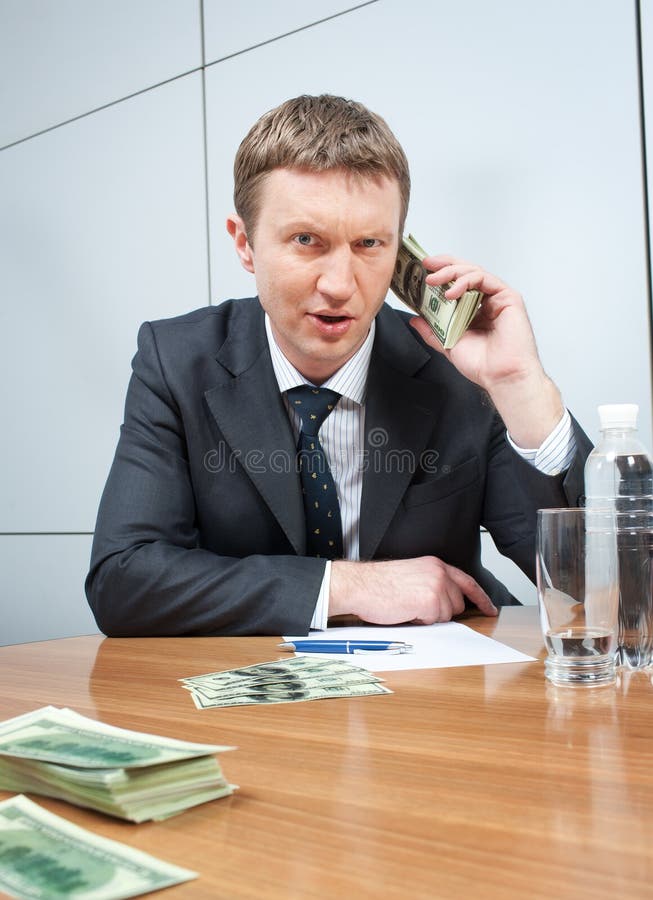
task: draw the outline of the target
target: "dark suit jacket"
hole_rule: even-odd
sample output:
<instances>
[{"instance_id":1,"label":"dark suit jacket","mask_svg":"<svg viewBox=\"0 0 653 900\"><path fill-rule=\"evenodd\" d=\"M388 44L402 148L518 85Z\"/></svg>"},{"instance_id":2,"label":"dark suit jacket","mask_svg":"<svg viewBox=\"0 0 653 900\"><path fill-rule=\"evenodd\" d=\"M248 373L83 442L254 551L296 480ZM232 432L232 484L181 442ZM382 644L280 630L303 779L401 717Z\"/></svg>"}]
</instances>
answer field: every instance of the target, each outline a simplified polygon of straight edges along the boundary
<instances>
[{"instance_id":1,"label":"dark suit jacket","mask_svg":"<svg viewBox=\"0 0 653 900\"><path fill-rule=\"evenodd\" d=\"M274 375L258 299L230 301L180 317L142 325L116 456L101 500L86 591L100 629L112 636L284 633L306 633L324 573L325 561L305 557L304 515L299 479L295 466L295 443ZM505 440L505 429L484 392L460 375L444 357L426 346L407 324L407 316L385 305L379 314L367 388L365 465L360 520L360 555L363 560L436 556L470 573L499 605L511 602L509 591L481 566L479 526L486 526L500 549L533 578L536 511L539 507L575 505L582 490L582 467L591 445L577 425L578 455L565 476L544 476L519 457Z\"/></svg>"}]
</instances>

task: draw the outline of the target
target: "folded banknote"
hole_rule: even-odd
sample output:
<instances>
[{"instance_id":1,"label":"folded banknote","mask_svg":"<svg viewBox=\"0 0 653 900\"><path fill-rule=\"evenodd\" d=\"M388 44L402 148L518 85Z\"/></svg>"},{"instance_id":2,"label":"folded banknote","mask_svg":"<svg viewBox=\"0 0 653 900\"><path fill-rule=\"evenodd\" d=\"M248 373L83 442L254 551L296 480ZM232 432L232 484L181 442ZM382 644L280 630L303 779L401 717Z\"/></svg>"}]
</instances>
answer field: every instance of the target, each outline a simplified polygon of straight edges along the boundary
<instances>
[{"instance_id":1,"label":"folded banknote","mask_svg":"<svg viewBox=\"0 0 653 900\"><path fill-rule=\"evenodd\" d=\"M425 319L444 348L451 349L457 342L469 326L479 307L483 296L481 292L473 290L467 291L458 300L447 300L445 293L451 283L440 286L434 286L426 284L426 277L429 273L422 264L422 260L428 255L411 234L403 238L399 251L391 284L391 289L402 302Z\"/></svg>"}]
</instances>

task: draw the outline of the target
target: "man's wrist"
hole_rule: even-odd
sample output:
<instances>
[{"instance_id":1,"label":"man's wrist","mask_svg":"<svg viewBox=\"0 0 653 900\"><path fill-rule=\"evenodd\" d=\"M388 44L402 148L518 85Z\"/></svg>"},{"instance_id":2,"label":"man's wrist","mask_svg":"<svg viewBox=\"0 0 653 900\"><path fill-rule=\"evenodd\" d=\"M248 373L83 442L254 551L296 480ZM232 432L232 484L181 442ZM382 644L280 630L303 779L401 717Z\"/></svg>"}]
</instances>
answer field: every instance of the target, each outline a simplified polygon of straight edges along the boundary
<instances>
[{"instance_id":1,"label":"man's wrist","mask_svg":"<svg viewBox=\"0 0 653 900\"><path fill-rule=\"evenodd\" d=\"M512 440L517 446L525 449L539 447L559 424L565 413L565 409L560 393L555 385L545 373L541 372L527 377L505 380L488 388L489 396L507 428Z\"/></svg>"},{"instance_id":2,"label":"man's wrist","mask_svg":"<svg viewBox=\"0 0 653 900\"><path fill-rule=\"evenodd\" d=\"M363 564L351 561L340 560L331 562L330 587L328 605L328 617L343 615L357 615L356 605L354 597L356 592L355 575L356 569Z\"/></svg>"}]
</instances>

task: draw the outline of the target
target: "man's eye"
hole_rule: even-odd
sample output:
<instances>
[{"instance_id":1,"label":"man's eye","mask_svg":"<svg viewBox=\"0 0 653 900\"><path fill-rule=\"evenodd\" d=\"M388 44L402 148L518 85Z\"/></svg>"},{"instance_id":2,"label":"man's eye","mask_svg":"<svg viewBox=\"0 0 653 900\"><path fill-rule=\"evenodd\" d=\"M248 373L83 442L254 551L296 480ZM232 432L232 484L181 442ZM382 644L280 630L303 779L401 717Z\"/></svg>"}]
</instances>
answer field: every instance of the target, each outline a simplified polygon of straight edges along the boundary
<instances>
[{"instance_id":1,"label":"man's eye","mask_svg":"<svg viewBox=\"0 0 653 900\"><path fill-rule=\"evenodd\" d=\"M303 245L310 245L312 242L312 236L307 233L302 233L297 235L295 239L297 242Z\"/></svg>"},{"instance_id":2,"label":"man's eye","mask_svg":"<svg viewBox=\"0 0 653 900\"><path fill-rule=\"evenodd\" d=\"M380 241L377 239L370 238L362 239L361 244L366 248L373 248L380 245Z\"/></svg>"}]
</instances>

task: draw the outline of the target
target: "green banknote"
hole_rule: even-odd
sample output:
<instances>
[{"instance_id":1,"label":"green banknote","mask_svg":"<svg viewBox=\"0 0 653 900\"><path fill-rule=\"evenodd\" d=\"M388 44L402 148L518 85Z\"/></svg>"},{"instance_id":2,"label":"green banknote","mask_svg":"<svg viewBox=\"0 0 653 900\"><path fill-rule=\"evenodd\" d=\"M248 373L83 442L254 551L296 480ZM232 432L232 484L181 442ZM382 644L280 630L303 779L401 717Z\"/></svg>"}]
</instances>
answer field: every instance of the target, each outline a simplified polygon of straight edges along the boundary
<instances>
[{"instance_id":1,"label":"green banknote","mask_svg":"<svg viewBox=\"0 0 653 900\"><path fill-rule=\"evenodd\" d=\"M454 346L469 326L480 305L483 294L474 290L465 292L459 300L448 300L445 296L445 291L450 287L450 283L443 286L432 286L427 284L425 279L428 273L422 265L422 260L428 255L410 233L408 237L404 237L400 246L391 283L391 288L398 298L427 321L431 329L446 350Z\"/></svg>"},{"instance_id":2,"label":"green banknote","mask_svg":"<svg viewBox=\"0 0 653 900\"><path fill-rule=\"evenodd\" d=\"M210 694L214 692L235 691L265 684L283 684L290 681L300 679L304 681L329 675L338 675L344 679L360 675L376 680L383 680L372 675L366 670L341 660L317 660L306 657L292 657L279 663L260 664L242 669L180 679L186 688L196 690Z\"/></svg>"},{"instance_id":3,"label":"green banknote","mask_svg":"<svg viewBox=\"0 0 653 900\"><path fill-rule=\"evenodd\" d=\"M303 701L320 699L352 697L391 693L390 689L379 684L382 679L367 670L343 660L322 660L303 657L293 657L286 659L237 669L180 679L184 688L190 691L196 707L200 709Z\"/></svg>"},{"instance_id":4,"label":"green banknote","mask_svg":"<svg viewBox=\"0 0 653 900\"><path fill-rule=\"evenodd\" d=\"M225 779L215 753L233 748L216 745L198 744L125 730L88 719L70 710L46 707L0 723L0 789L43 794L136 822L166 818L190 807L231 794L234 788Z\"/></svg>"},{"instance_id":5,"label":"green banknote","mask_svg":"<svg viewBox=\"0 0 653 900\"><path fill-rule=\"evenodd\" d=\"M219 752L233 748L216 745L197 744L123 729L90 719L66 708L61 709L49 706L0 723L0 754L22 757L86 768L145 767Z\"/></svg>"},{"instance_id":6,"label":"green banknote","mask_svg":"<svg viewBox=\"0 0 653 900\"><path fill-rule=\"evenodd\" d=\"M214 687L201 684L193 687L191 691L209 700L213 698L263 693L284 693L294 688L312 688L328 686L345 686L350 684L371 683L381 682L382 678L363 671L359 671L346 674L339 672L329 672L286 677L279 681L257 681L225 687Z\"/></svg>"},{"instance_id":7,"label":"green banknote","mask_svg":"<svg viewBox=\"0 0 653 900\"><path fill-rule=\"evenodd\" d=\"M165 819L201 803L227 796L233 792L233 785L226 782L215 759L211 757L197 759L155 768L156 773L149 769L127 770L96 770L94 779L89 778L89 770L77 770L49 763L5 757L0 759L0 787L10 790L51 796L80 806L89 807L106 814L136 822Z\"/></svg>"},{"instance_id":8,"label":"green banknote","mask_svg":"<svg viewBox=\"0 0 653 900\"><path fill-rule=\"evenodd\" d=\"M391 690L379 684L346 684L344 685L331 685L313 688L307 687L294 687L279 691L260 689L244 694L204 700L194 697L197 708L217 708L221 707L281 703L326 699L358 697L392 693Z\"/></svg>"},{"instance_id":9,"label":"green banknote","mask_svg":"<svg viewBox=\"0 0 653 900\"><path fill-rule=\"evenodd\" d=\"M196 878L197 873L167 863L117 842L99 837L45 810L21 794L0 803L0 887L9 897L54 900L114 900L136 896Z\"/></svg>"}]
</instances>

